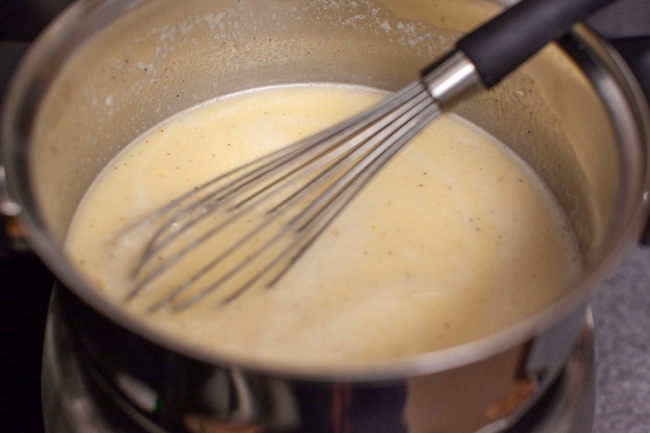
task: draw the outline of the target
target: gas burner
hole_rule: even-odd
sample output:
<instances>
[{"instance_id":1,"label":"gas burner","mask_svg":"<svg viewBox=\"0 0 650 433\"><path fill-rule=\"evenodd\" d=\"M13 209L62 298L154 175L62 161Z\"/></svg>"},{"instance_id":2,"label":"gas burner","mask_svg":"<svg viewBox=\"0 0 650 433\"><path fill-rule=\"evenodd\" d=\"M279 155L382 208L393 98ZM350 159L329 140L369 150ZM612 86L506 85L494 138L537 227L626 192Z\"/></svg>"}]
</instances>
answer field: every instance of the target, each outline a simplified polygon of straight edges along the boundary
<instances>
[{"instance_id":1,"label":"gas burner","mask_svg":"<svg viewBox=\"0 0 650 433\"><path fill-rule=\"evenodd\" d=\"M141 433L167 433L142 417L136 408L108 388L94 368L82 360L79 351L75 350L69 327L60 311L59 298L55 287L49 310L44 348L42 385L46 433L85 433L90 431L98 433L124 432ZM589 309L585 316L582 330L575 344L562 374L545 395L515 427L499 433L591 433L595 399L594 372L594 344L592 315Z\"/></svg>"}]
</instances>

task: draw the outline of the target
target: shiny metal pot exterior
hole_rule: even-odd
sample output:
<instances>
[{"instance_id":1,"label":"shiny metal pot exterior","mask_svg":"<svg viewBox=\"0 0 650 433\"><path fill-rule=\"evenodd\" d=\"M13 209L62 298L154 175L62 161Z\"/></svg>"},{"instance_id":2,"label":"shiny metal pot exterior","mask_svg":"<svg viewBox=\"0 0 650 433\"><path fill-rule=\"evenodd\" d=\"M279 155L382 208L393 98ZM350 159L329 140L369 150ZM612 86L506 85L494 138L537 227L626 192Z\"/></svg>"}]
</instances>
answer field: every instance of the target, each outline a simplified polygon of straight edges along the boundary
<instances>
[{"instance_id":1,"label":"shiny metal pot exterior","mask_svg":"<svg viewBox=\"0 0 650 433\"><path fill-rule=\"evenodd\" d=\"M151 431L187 432L222 431L335 432L339 431L496 432L515 421L556 378L580 328L588 293L627 243L636 239L646 213L648 122L647 106L624 63L587 29L578 25L570 35L538 55L496 88L458 105L456 112L485 129L517 151L543 177L566 210L578 236L586 267L584 278L559 301L524 322L482 340L374 368L313 371L266 369L215 356L159 334L104 300L80 276L62 252L65 235L78 202L97 174L126 144L164 118L203 101L239 90L267 85L310 82L343 82L394 90L415 78L419 70L452 46L457 37L499 11L500 5L488 0L265 0L90 0L74 4L39 38L18 71L5 110L2 151L10 198L4 198L3 207L17 213L32 246L70 291L64 290L64 312L74 331L80 352L86 353L107 393L132 406L143 427Z\"/></svg>"}]
</instances>

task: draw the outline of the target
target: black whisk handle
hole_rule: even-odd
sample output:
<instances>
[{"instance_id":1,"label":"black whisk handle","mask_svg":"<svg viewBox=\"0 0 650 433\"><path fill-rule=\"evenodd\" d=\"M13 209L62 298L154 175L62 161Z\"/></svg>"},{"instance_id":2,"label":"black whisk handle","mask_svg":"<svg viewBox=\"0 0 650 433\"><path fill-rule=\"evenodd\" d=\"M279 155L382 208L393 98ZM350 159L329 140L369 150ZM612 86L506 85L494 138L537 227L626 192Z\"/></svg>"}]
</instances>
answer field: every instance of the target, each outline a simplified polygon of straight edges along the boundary
<instances>
[{"instance_id":1,"label":"black whisk handle","mask_svg":"<svg viewBox=\"0 0 650 433\"><path fill-rule=\"evenodd\" d=\"M617 0L523 0L464 37L456 45L474 64L486 87L490 87L494 85L547 44L559 38L570 30L572 25L585 19L598 10Z\"/></svg>"}]
</instances>

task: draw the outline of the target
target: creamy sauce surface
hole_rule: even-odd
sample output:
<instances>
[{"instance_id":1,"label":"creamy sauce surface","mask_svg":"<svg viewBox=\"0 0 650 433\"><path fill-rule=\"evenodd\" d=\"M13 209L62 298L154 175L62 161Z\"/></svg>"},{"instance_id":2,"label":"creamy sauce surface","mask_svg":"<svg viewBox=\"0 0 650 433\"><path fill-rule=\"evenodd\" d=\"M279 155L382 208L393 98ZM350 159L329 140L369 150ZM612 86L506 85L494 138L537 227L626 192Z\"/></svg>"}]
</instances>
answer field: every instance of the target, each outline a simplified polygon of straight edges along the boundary
<instances>
[{"instance_id":1,"label":"creamy sauce surface","mask_svg":"<svg viewBox=\"0 0 650 433\"><path fill-rule=\"evenodd\" d=\"M443 115L397 155L327 229L272 290L252 289L225 306L219 306L217 295L185 311L173 312L166 308L149 314L146 309L166 291L164 287L148 288L132 300L124 302L138 250L115 240L117 235L143 215L222 172L348 117L385 97L385 93L342 86L313 85L262 89L225 98L174 116L135 141L107 166L89 191L78 210L67 243L67 253L83 273L106 297L131 311L147 324L206 350L252 362L301 367L369 363L389 360L460 345L492 334L540 311L559 297L581 273L581 263L574 236L560 208L531 170L502 144L460 118ZM128 243L138 244L137 234L130 233Z\"/></svg>"}]
</instances>

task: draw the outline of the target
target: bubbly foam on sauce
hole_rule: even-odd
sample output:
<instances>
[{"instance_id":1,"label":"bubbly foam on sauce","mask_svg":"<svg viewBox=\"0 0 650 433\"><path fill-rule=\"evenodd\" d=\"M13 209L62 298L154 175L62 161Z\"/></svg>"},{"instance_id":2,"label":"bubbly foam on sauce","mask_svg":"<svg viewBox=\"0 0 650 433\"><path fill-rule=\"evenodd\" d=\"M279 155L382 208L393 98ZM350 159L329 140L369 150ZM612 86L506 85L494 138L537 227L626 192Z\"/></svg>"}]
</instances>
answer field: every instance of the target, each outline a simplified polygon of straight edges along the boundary
<instances>
[{"instance_id":1,"label":"bubbly foam on sauce","mask_svg":"<svg viewBox=\"0 0 650 433\"><path fill-rule=\"evenodd\" d=\"M460 118L444 115L399 153L332 224L291 270L271 290L251 290L222 308L214 301L180 312L145 312L157 294L150 289L126 304L123 300L129 289L129 273L135 258L125 249L115 249L115 236L139 217L219 173L350 116L386 96L380 91L342 86L312 85L261 89L214 101L173 117L139 138L106 167L80 205L67 242L67 252L86 277L108 298L139 316L147 324L203 349L253 362L294 366L353 365L389 360L451 347L485 337L531 316L558 298L581 273L581 263L574 236L561 209L531 170L502 144Z\"/></svg>"}]
</instances>

